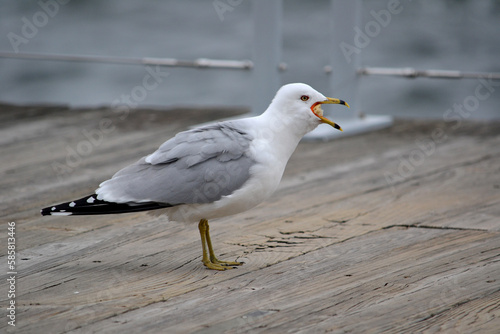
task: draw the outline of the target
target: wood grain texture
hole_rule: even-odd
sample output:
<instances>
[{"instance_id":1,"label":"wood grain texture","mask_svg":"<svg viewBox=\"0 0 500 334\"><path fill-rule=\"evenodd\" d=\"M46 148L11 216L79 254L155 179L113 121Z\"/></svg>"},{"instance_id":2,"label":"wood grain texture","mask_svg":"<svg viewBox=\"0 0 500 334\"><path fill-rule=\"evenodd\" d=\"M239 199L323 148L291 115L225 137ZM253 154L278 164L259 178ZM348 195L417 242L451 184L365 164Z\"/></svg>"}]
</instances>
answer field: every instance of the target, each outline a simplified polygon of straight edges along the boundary
<instances>
[{"instance_id":1,"label":"wood grain texture","mask_svg":"<svg viewBox=\"0 0 500 334\"><path fill-rule=\"evenodd\" d=\"M16 333L54 333L125 332L130 333L185 332L218 333L351 332L355 333L474 332L489 333L500 327L500 124L463 122L459 125L427 121L399 121L390 129L326 143L301 143L289 163L280 187L272 199L245 213L211 222L214 247L222 259L246 261L244 267L224 272L207 271L201 264L201 248L196 225L183 225L144 213L97 217L40 217L39 208L86 195L120 168L150 152L168 138L190 125L242 113L226 110L134 110L125 116L107 108L74 110L61 107L18 107L2 105L0 109L0 147L2 151L0 206L2 232L8 221L16 221L18 264ZM86 148L90 151L71 161L70 151ZM5 293L0 296L2 306L8 299ZM5 321L1 322L0 329L10 330ZM113 130L102 132L104 123ZM56 163L67 166L63 173ZM0 261L6 262L4 249ZM7 285L1 281L1 292Z\"/></svg>"}]
</instances>

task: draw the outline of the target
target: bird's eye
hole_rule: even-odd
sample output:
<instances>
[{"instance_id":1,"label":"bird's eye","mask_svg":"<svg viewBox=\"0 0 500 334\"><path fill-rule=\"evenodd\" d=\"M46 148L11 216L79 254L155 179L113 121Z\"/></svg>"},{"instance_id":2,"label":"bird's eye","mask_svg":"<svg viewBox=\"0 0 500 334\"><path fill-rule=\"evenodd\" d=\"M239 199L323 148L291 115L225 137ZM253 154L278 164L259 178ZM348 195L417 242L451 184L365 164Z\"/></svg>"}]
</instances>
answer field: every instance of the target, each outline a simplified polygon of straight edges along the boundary
<instances>
[{"instance_id":1,"label":"bird's eye","mask_svg":"<svg viewBox=\"0 0 500 334\"><path fill-rule=\"evenodd\" d=\"M309 100L309 96L305 95L302 95L301 98L302 101L308 101Z\"/></svg>"}]
</instances>

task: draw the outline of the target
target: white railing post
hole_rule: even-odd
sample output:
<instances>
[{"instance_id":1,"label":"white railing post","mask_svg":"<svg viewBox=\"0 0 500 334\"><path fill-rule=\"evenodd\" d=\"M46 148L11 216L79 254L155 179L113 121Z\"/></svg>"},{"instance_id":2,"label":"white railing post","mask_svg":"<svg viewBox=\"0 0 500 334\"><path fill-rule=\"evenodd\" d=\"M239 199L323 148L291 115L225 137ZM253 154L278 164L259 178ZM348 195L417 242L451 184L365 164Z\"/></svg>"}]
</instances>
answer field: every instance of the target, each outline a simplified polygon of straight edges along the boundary
<instances>
[{"instance_id":1,"label":"white railing post","mask_svg":"<svg viewBox=\"0 0 500 334\"><path fill-rule=\"evenodd\" d=\"M251 110L251 114L256 115L261 114L269 105L277 90L281 85L279 70L279 65L281 60L282 40L282 0L252 0L253 12L253 23L254 27L252 60L253 64L252 73L253 96Z\"/></svg>"},{"instance_id":2,"label":"white railing post","mask_svg":"<svg viewBox=\"0 0 500 334\"><path fill-rule=\"evenodd\" d=\"M325 115L342 126L345 132L333 131L327 127L319 127L305 137L306 139L315 140L328 140L336 137L355 134L382 128L392 124L392 116L381 116L361 115L360 99L358 95L358 88L359 76L357 72L360 62L359 53L351 52L345 45L356 46L356 30L364 28L361 18L361 12L362 0L330 0L330 15L331 19L330 30L330 42L331 46L330 53L330 88L329 95L347 101L352 109L341 109L337 107L333 113L325 108Z\"/></svg>"}]
</instances>

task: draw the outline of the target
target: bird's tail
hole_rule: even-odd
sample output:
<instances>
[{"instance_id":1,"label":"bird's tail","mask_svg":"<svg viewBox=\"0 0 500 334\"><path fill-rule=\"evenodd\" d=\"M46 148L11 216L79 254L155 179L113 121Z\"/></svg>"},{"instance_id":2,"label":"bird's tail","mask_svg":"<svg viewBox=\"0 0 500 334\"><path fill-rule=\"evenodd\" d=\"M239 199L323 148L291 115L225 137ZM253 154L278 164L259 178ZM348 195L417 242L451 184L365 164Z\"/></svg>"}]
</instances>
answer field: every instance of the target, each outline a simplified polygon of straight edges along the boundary
<instances>
[{"instance_id":1,"label":"bird's tail","mask_svg":"<svg viewBox=\"0 0 500 334\"><path fill-rule=\"evenodd\" d=\"M44 208L40 211L42 215L90 215L113 214L125 213L142 211L160 209L173 206L168 204L155 202L135 203L119 203L109 202L97 199L97 194L92 194L94 195L87 196L80 199Z\"/></svg>"}]
</instances>

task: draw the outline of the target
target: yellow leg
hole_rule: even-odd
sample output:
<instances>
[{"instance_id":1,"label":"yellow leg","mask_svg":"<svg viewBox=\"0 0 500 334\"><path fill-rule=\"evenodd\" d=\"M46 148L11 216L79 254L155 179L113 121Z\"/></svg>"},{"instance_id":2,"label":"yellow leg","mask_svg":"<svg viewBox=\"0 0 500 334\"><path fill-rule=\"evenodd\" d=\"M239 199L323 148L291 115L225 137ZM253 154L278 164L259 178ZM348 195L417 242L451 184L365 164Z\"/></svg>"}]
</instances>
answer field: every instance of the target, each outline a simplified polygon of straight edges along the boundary
<instances>
[{"instance_id":1,"label":"yellow leg","mask_svg":"<svg viewBox=\"0 0 500 334\"><path fill-rule=\"evenodd\" d=\"M205 266L209 269L220 270L232 269L234 266L238 266L243 264L242 262L238 262L224 261L218 260L214 253L210 237L208 221L205 219L201 219L199 223L199 228L201 239L202 245L203 257L202 261Z\"/></svg>"}]
</instances>

